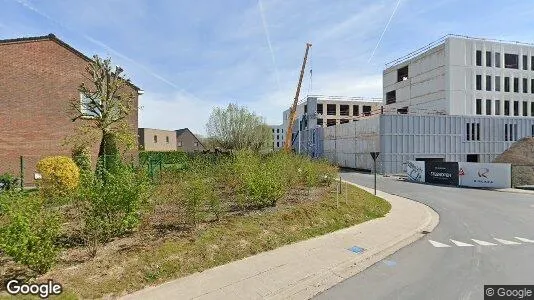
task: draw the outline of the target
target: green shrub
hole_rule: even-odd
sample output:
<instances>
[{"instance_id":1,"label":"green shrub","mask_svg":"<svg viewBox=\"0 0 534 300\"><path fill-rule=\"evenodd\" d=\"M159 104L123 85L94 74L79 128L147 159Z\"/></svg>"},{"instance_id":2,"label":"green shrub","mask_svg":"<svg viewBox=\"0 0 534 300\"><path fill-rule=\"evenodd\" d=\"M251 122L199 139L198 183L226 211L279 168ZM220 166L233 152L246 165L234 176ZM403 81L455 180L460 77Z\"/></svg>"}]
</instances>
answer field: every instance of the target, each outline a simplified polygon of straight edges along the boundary
<instances>
[{"instance_id":1,"label":"green shrub","mask_svg":"<svg viewBox=\"0 0 534 300\"><path fill-rule=\"evenodd\" d=\"M247 207L255 207L259 208L276 205L276 201L284 195L284 178L279 177L280 171L276 169L277 164L269 163L269 160L264 160L257 154L251 151L246 150L237 152L235 160L235 174L239 179L239 185L238 189L239 197L242 206Z\"/></svg>"},{"instance_id":2,"label":"green shrub","mask_svg":"<svg viewBox=\"0 0 534 300\"><path fill-rule=\"evenodd\" d=\"M86 236L88 243L107 242L113 237L119 236L134 229L139 224L140 206L148 187L147 179L144 173L138 172L131 167L121 166L115 170L113 174L107 173L103 176L95 176L80 188L80 200L85 201L85 208L84 215Z\"/></svg>"},{"instance_id":3,"label":"green shrub","mask_svg":"<svg viewBox=\"0 0 534 300\"><path fill-rule=\"evenodd\" d=\"M56 260L58 253L58 249L55 242L59 235L60 231L60 222L57 215L43 209L43 203L40 197L29 194L12 192L1 196L2 208L1 209L3 217L0 223L0 249L16 261L25 265L36 272L43 273L50 269L50 268Z\"/></svg>"},{"instance_id":4,"label":"green shrub","mask_svg":"<svg viewBox=\"0 0 534 300\"><path fill-rule=\"evenodd\" d=\"M200 220L204 219L205 207L218 219L221 211L220 199L216 193L212 180L204 178L201 176L196 176L184 182L185 209L186 211L187 223L194 227L195 227Z\"/></svg>"},{"instance_id":5,"label":"green shrub","mask_svg":"<svg viewBox=\"0 0 534 300\"><path fill-rule=\"evenodd\" d=\"M14 190L19 182L19 179L13 175L8 173L3 173L5 174L0 175L0 191L9 191Z\"/></svg>"},{"instance_id":6,"label":"green shrub","mask_svg":"<svg viewBox=\"0 0 534 300\"><path fill-rule=\"evenodd\" d=\"M39 183L39 187L42 194L45 198L50 198L67 196L78 187L80 175L78 167L71 158L63 156L51 156L43 159L38 162L37 167L38 172L43 176Z\"/></svg>"},{"instance_id":7,"label":"green shrub","mask_svg":"<svg viewBox=\"0 0 534 300\"><path fill-rule=\"evenodd\" d=\"M73 160L78 167L81 173L90 173L92 165L91 160L91 156L90 151L87 147L79 146L72 149L72 156Z\"/></svg>"}]
</instances>

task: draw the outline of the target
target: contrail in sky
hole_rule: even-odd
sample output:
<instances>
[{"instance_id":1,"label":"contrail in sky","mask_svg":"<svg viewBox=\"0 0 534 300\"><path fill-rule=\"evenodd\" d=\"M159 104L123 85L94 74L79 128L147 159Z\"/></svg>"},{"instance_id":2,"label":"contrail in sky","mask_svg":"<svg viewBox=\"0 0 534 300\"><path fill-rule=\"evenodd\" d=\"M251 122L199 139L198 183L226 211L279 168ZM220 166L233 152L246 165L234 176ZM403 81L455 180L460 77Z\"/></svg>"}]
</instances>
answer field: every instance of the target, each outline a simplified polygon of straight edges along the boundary
<instances>
[{"instance_id":1,"label":"contrail in sky","mask_svg":"<svg viewBox=\"0 0 534 300\"><path fill-rule=\"evenodd\" d=\"M265 17L262 2L262 0L258 0L258 5L261 17L262 23L266 38L268 46L270 52L273 65L278 88L280 91L280 80L278 72L277 67L275 56L272 46L271 42L270 35Z\"/></svg>"},{"instance_id":2,"label":"contrail in sky","mask_svg":"<svg viewBox=\"0 0 534 300\"><path fill-rule=\"evenodd\" d=\"M175 84L166 79L148 68L125 55L115 50L104 43L85 34L81 34L84 38L90 42L103 48L114 55L130 62L136 65L146 72L152 76L169 85L174 88L184 90ZM76 32L59 21L53 18L32 6L28 1L24 0L13 0L26 8L34 12L52 22L72 32Z\"/></svg>"},{"instance_id":3,"label":"contrail in sky","mask_svg":"<svg viewBox=\"0 0 534 300\"><path fill-rule=\"evenodd\" d=\"M390 23L394 16L401 1L402 0L398 0L394 9L383 31L368 61L368 63L371 61L374 56L375 52L379 46L384 35L389 26Z\"/></svg>"}]
</instances>

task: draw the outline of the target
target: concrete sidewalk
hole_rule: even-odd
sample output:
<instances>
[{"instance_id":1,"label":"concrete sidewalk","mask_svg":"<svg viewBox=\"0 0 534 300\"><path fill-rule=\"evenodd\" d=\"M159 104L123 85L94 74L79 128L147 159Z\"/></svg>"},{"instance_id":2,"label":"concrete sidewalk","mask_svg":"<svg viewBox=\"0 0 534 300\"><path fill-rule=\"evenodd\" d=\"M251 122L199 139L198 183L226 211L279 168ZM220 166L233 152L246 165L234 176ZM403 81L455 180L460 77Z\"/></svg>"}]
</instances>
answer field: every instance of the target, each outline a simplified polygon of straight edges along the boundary
<instances>
[{"instance_id":1,"label":"concrete sidewalk","mask_svg":"<svg viewBox=\"0 0 534 300\"><path fill-rule=\"evenodd\" d=\"M423 236L422 231L431 231L438 223L439 217L437 213L425 205L400 197L378 191L379 196L391 203L392 209L384 218L376 219L322 236L296 243L184 277L155 287L151 287L123 297L123 299L292 299L307 299L356 274ZM347 249L355 246L365 248L363 252L358 254ZM371 189L357 186L372 193Z\"/></svg>"}]
</instances>

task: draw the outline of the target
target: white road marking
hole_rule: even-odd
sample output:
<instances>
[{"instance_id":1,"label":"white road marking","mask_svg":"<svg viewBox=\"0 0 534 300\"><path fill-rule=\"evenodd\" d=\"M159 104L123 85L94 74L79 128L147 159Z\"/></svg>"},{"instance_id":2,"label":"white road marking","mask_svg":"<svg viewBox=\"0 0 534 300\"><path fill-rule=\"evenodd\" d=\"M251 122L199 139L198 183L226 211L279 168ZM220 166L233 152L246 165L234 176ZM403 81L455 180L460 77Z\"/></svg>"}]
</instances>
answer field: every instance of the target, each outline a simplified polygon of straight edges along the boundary
<instances>
[{"instance_id":1,"label":"white road marking","mask_svg":"<svg viewBox=\"0 0 534 300\"><path fill-rule=\"evenodd\" d=\"M521 241L523 242L530 243L534 243L534 240L532 240L524 238L519 237L515 237L516 239Z\"/></svg>"},{"instance_id":2,"label":"white road marking","mask_svg":"<svg viewBox=\"0 0 534 300\"><path fill-rule=\"evenodd\" d=\"M456 245L462 247L470 247L474 246L474 245L466 243L460 242L461 241L451 240L453 239L449 240Z\"/></svg>"},{"instance_id":3,"label":"white road marking","mask_svg":"<svg viewBox=\"0 0 534 300\"><path fill-rule=\"evenodd\" d=\"M437 242L432 240L427 240L435 247L452 247L449 245Z\"/></svg>"},{"instance_id":4,"label":"white road marking","mask_svg":"<svg viewBox=\"0 0 534 300\"><path fill-rule=\"evenodd\" d=\"M511 241L495 238L494 239L503 244L508 245L517 245L522 244L514 241Z\"/></svg>"},{"instance_id":5,"label":"white road marking","mask_svg":"<svg viewBox=\"0 0 534 300\"><path fill-rule=\"evenodd\" d=\"M472 239L471 240L480 245L485 246L494 246L498 244L493 243L480 240Z\"/></svg>"}]
</instances>

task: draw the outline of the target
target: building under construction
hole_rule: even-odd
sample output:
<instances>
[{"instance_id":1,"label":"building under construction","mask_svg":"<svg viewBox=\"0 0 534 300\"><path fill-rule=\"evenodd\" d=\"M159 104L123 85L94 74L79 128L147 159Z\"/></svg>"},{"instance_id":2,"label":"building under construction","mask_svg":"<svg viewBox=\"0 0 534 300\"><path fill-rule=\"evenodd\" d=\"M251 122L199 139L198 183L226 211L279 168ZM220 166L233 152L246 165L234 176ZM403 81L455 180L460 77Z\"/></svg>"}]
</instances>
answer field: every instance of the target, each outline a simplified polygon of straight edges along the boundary
<instances>
[{"instance_id":1,"label":"building under construction","mask_svg":"<svg viewBox=\"0 0 534 300\"><path fill-rule=\"evenodd\" d=\"M309 122L292 145L295 150L315 156L323 156L341 166L368 170L372 168L372 159L369 153L375 151L380 152L377 169L383 173L402 173L406 162L410 160L433 160L467 162L491 162L520 138L534 135L534 45L515 42L508 42L449 35L388 64L383 73L383 90L384 100L381 107L347 124L337 124L331 127L312 127Z\"/></svg>"}]
</instances>

